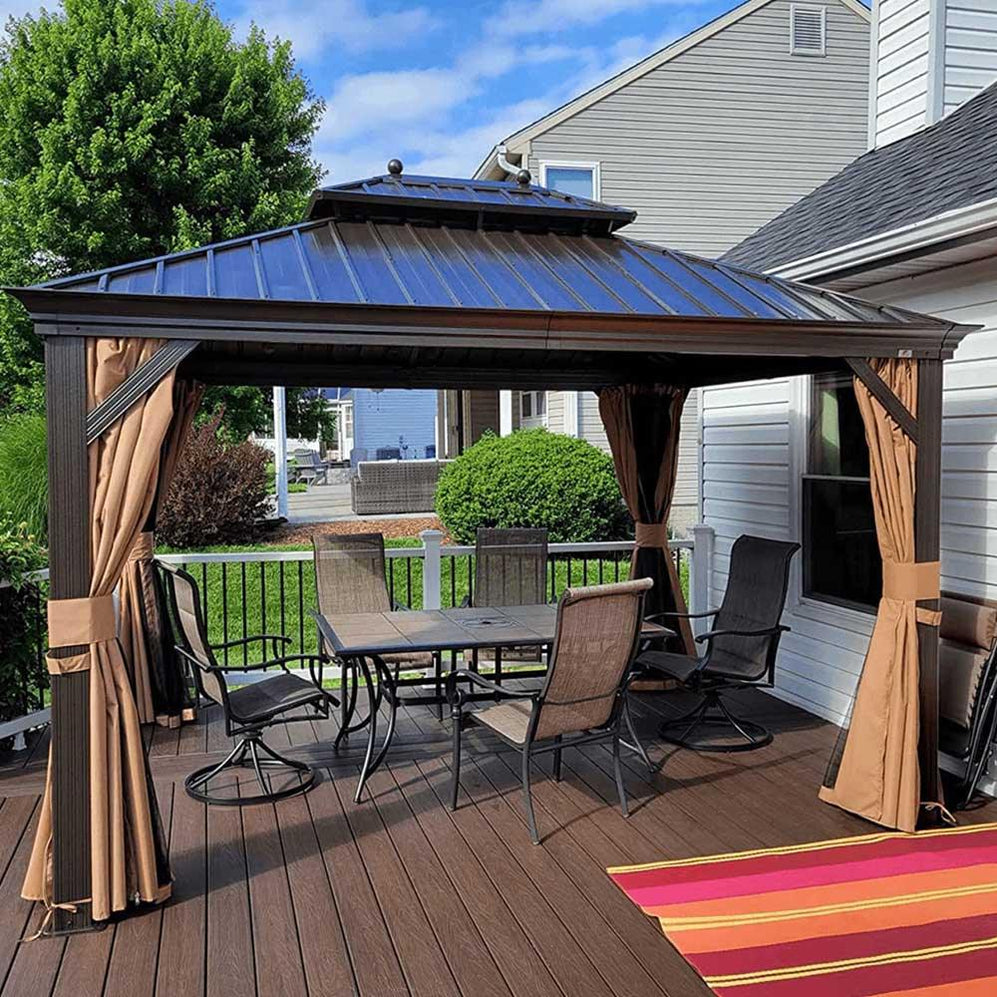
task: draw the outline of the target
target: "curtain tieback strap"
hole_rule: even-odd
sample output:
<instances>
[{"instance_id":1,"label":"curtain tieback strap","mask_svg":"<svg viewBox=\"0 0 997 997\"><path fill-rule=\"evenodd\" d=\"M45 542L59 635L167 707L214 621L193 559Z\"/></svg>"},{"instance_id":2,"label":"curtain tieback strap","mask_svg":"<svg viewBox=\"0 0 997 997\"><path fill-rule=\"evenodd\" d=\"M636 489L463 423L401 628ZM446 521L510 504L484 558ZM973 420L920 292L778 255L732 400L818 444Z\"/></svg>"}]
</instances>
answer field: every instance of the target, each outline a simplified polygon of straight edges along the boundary
<instances>
[{"instance_id":1,"label":"curtain tieback strap","mask_svg":"<svg viewBox=\"0 0 997 997\"><path fill-rule=\"evenodd\" d=\"M74 645L84 645L113 640L117 633L113 597L109 594L85 598L50 600L48 606L49 643L52 648Z\"/></svg>"},{"instance_id":2,"label":"curtain tieback strap","mask_svg":"<svg viewBox=\"0 0 997 997\"><path fill-rule=\"evenodd\" d=\"M154 556L154 536L152 532L143 532L138 535L129 555L128 560L142 562L152 561Z\"/></svg>"},{"instance_id":3,"label":"curtain tieback strap","mask_svg":"<svg viewBox=\"0 0 997 997\"><path fill-rule=\"evenodd\" d=\"M883 560L883 597L900 601L914 601L940 598L940 561L924 562L900 562Z\"/></svg>"},{"instance_id":4,"label":"curtain tieback strap","mask_svg":"<svg viewBox=\"0 0 997 997\"><path fill-rule=\"evenodd\" d=\"M635 546L644 548L651 547L666 548L668 544L667 524L661 523L648 524L643 523L635 523Z\"/></svg>"}]
</instances>

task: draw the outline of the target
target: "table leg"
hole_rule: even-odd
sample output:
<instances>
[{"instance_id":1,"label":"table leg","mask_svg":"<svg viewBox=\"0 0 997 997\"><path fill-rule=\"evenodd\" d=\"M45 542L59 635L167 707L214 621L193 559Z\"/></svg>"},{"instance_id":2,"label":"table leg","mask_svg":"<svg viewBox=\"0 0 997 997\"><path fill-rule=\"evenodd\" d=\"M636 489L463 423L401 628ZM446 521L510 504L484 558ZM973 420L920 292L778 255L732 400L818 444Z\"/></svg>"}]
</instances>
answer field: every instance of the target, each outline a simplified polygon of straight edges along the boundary
<instances>
[{"instance_id":1,"label":"table leg","mask_svg":"<svg viewBox=\"0 0 997 997\"><path fill-rule=\"evenodd\" d=\"M376 737L378 702L379 697L375 695L373 681L365 658L360 658L359 663L364 675L367 688L369 708L370 708L367 746L364 760L354 799L354 803L359 803L365 783L372 769L371 763L373 756ZM377 663L375 658L375 668Z\"/></svg>"},{"instance_id":2,"label":"table leg","mask_svg":"<svg viewBox=\"0 0 997 997\"><path fill-rule=\"evenodd\" d=\"M349 735L364 728L369 722L369 717L365 718L356 724L350 724L355 714L359 683L358 672L358 667L355 659L348 659L343 662L341 682L341 726L334 742L334 748L338 749L340 742Z\"/></svg>"},{"instance_id":3,"label":"table leg","mask_svg":"<svg viewBox=\"0 0 997 997\"><path fill-rule=\"evenodd\" d=\"M381 658L374 656L373 660L378 673L379 683L384 682L385 693L384 697L388 704L388 724L384 741L377 755L370 764L365 774L361 773L361 784L374 771L381 765L391 744L396 726L397 714L397 688L395 682L396 678Z\"/></svg>"}]
</instances>

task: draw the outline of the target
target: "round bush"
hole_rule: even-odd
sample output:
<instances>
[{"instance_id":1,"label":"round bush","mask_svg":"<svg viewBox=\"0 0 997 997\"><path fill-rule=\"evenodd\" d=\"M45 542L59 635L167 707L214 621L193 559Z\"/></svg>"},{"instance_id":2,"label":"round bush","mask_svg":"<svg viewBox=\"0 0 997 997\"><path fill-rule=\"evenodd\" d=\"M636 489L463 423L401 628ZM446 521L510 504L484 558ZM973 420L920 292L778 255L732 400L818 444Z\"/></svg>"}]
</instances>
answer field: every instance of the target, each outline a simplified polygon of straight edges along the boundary
<instances>
[{"instance_id":1,"label":"round bush","mask_svg":"<svg viewBox=\"0 0 997 997\"><path fill-rule=\"evenodd\" d=\"M551 542L584 542L624 538L631 529L631 520L622 501L611 457L586 441L540 429L518 431L504 438L488 433L442 470L436 493L436 511L451 536L460 543L473 543L478 527L526 527L547 528Z\"/></svg>"}]
</instances>

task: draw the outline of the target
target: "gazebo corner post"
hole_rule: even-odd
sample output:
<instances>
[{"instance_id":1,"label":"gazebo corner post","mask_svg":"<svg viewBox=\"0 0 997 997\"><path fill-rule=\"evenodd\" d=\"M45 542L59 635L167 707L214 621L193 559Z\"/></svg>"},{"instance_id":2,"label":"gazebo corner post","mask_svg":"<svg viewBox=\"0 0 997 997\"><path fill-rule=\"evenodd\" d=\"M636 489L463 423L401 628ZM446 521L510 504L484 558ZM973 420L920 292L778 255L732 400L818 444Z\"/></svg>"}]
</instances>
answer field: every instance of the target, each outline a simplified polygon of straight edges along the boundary
<instances>
[{"instance_id":1,"label":"gazebo corner post","mask_svg":"<svg viewBox=\"0 0 997 997\"><path fill-rule=\"evenodd\" d=\"M89 529L89 478L86 433L87 398L85 338L75 336L49 337L45 339L45 355L48 461L49 599L81 599L89 595L91 572ZM52 891L53 915L51 929L56 935L92 929L91 904L89 670L51 676ZM49 655L55 659L85 653L89 648L76 645L50 648Z\"/></svg>"},{"instance_id":2,"label":"gazebo corner post","mask_svg":"<svg viewBox=\"0 0 997 997\"><path fill-rule=\"evenodd\" d=\"M941 359L928 358L919 360L917 408L918 438L915 473L915 557L918 562L937 562L940 558L941 456L943 368ZM922 803L943 803L939 763L939 626L919 621L917 625L919 654L919 757ZM941 607L938 598L918 602L919 607L935 612Z\"/></svg>"}]
</instances>

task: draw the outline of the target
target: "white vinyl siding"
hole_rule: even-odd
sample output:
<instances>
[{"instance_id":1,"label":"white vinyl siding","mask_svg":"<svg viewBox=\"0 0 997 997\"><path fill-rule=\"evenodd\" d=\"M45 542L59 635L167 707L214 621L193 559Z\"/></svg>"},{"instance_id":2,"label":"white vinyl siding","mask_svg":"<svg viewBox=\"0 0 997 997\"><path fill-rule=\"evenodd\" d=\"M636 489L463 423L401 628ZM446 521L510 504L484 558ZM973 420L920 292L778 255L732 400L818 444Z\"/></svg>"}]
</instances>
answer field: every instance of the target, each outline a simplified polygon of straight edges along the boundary
<instances>
[{"instance_id":1,"label":"white vinyl siding","mask_svg":"<svg viewBox=\"0 0 997 997\"><path fill-rule=\"evenodd\" d=\"M870 125L875 146L883 145L909 135L927 123L929 114L930 36L931 19L930 4L940 0L881 0L878 4L878 46L873 55L874 118Z\"/></svg>"},{"instance_id":2,"label":"white vinyl siding","mask_svg":"<svg viewBox=\"0 0 997 997\"><path fill-rule=\"evenodd\" d=\"M993 0L947 0L945 15L945 52L944 109L947 114L997 79L997 3Z\"/></svg>"},{"instance_id":3,"label":"white vinyl siding","mask_svg":"<svg viewBox=\"0 0 997 997\"><path fill-rule=\"evenodd\" d=\"M602 200L635 208L639 217L623 234L710 256L721 254L838 171L865 149L867 137L869 24L836 0L820 5L827 9L826 57L802 58L790 55L790 0L773 1L532 139L527 165L538 176L541 162L598 162Z\"/></svg>"},{"instance_id":4,"label":"white vinyl siding","mask_svg":"<svg viewBox=\"0 0 997 997\"><path fill-rule=\"evenodd\" d=\"M997 600L997 260L991 259L931 275L859 290L859 296L934 314L955 321L986 326L984 331L968 336L945 369L942 498L942 587ZM716 605L726 585L730 545L742 533L800 540L800 476L804 465L807 380L800 378L701 389L703 519L717 530L717 555L710 587ZM871 632L872 616L800 598L798 557L784 621L791 628L780 648L776 682L779 695L837 723L847 714Z\"/></svg>"}]
</instances>

